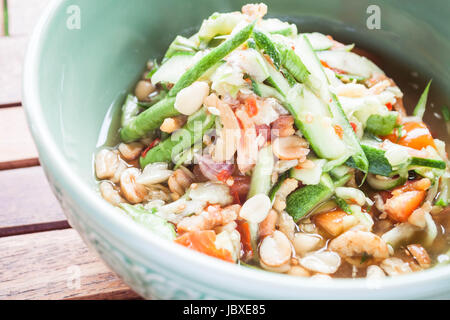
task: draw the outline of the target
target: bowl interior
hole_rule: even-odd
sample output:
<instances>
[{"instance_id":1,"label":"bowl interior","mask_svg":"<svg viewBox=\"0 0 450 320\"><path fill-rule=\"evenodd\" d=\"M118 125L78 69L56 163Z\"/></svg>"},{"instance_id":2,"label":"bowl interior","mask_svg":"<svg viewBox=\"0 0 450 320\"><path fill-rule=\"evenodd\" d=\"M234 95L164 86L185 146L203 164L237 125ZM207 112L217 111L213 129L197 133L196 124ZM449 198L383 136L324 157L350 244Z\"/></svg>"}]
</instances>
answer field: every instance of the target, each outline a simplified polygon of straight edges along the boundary
<instances>
[{"instance_id":1,"label":"bowl interior","mask_svg":"<svg viewBox=\"0 0 450 320\"><path fill-rule=\"evenodd\" d=\"M148 58L159 58L175 36L180 33L189 34L201 24L202 19L214 12L239 10L244 1L212 1L208 0L180 1L134 0L130 2L80 0L63 2L57 9L45 32L39 67L39 91L46 123L65 158L84 180L91 185L95 182L92 172L92 156L97 146L114 141L118 111L125 95L139 77ZM427 120L434 118L433 113L448 99L449 63L448 24L443 24L446 18L438 19L443 14L438 8L421 1L408 1L408 5L402 6L406 1L378 1L381 12L381 30L368 30L366 25L368 1L317 1L313 0L295 1L267 1L270 16L283 17L298 24L300 30L316 30L331 34L338 40L356 43L381 57L381 64L389 75L394 75L401 88L406 92L406 106L413 106L428 78L433 78L430 97L431 107L427 112ZM70 9L72 3L80 9L80 29L68 28L73 13ZM444 126L437 123L433 128L441 138L445 138ZM412 86L418 86L418 90L411 90Z\"/></svg>"}]
</instances>

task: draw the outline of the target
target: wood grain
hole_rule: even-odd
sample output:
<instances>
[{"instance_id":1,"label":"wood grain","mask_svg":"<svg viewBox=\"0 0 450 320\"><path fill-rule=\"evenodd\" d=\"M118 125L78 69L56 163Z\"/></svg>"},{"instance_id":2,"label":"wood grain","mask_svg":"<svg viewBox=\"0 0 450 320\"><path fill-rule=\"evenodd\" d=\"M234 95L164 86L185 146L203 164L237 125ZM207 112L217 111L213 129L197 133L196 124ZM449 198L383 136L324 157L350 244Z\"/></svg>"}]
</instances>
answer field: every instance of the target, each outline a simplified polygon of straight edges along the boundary
<instances>
[{"instance_id":1,"label":"wood grain","mask_svg":"<svg viewBox=\"0 0 450 320\"><path fill-rule=\"evenodd\" d=\"M74 229L53 231L0 238L0 299L118 299L133 299L140 297L130 289L95 256L86 247Z\"/></svg>"},{"instance_id":2,"label":"wood grain","mask_svg":"<svg viewBox=\"0 0 450 320\"><path fill-rule=\"evenodd\" d=\"M9 108L0 108L0 170L9 169L17 167L21 167L39 164L37 151L27 125L23 108L19 107L11 107Z\"/></svg>"},{"instance_id":3,"label":"wood grain","mask_svg":"<svg viewBox=\"0 0 450 320\"><path fill-rule=\"evenodd\" d=\"M42 168L38 166L36 167L0 171L0 206L0 237L42 231L69 228L67 221L57 200L53 194L47 181Z\"/></svg>"}]
</instances>

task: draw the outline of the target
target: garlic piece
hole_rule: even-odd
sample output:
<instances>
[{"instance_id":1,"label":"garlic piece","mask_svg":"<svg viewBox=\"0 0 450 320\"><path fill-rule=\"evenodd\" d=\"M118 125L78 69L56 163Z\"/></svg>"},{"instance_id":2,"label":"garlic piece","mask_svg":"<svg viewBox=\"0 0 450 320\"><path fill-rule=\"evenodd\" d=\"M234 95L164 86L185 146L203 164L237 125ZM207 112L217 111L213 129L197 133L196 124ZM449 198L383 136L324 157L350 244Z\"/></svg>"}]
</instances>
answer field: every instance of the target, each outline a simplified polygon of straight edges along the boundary
<instances>
[{"instance_id":1,"label":"garlic piece","mask_svg":"<svg viewBox=\"0 0 450 320\"><path fill-rule=\"evenodd\" d=\"M255 223L259 223L263 221L267 216L271 208L271 203L270 199L267 195L263 194L257 194L246 201L243 205L240 211L240 217L250 222Z\"/></svg>"},{"instance_id":2,"label":"garlic piece","mask_svg":"<svg viewBox=\"0 0 450 320\"><path fill-rule=\"evenodd\" d=\"M178 93L176 97L174 106L176 110L185 115L190 115L196 112L203 104L203 100L208 96L209 92L209 85L205 82L201 81L197 81L189 86L183 89Z\"/></svg>"}]
</instances>

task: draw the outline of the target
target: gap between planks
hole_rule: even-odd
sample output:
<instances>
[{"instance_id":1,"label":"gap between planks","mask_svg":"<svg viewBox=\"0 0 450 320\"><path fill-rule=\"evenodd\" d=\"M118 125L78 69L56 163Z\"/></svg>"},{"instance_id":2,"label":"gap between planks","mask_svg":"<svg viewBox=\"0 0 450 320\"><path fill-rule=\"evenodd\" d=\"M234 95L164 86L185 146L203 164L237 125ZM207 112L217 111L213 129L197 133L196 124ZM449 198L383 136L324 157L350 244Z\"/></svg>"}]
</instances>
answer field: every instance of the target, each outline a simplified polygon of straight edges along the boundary
<instances>
[{"instance_id":1,"label":"gap between planks","mask_svg":"<svg viewBox=\"0 0 450 320\"><path fill-rule=\"evenodd\" d=\"M62 220L58 221L55 221L43 223L36 223L32 224L20 225L9 227L0 227L0 238L3 237L33 233L49 231L54 230L59 230L71 228L67 220Z\"/></svg>"}]
</instances>

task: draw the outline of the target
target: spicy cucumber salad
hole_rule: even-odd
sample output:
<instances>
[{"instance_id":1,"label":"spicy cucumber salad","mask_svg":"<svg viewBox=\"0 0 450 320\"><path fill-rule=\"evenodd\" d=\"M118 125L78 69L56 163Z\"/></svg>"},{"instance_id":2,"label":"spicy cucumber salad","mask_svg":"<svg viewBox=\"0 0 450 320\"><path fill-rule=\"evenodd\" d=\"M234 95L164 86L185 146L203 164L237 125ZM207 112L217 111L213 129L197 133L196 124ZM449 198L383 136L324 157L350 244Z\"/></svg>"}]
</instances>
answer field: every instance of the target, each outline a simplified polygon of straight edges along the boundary
<instances>
[{"instance_id":1,"label":"spicy cucumber salad","mask_svg":"<svg viewBox=\"0 0 450 320\"><path fill-rule=\"evenodd\" d=\"M95 171L102 197L132 219L159 237L224 261L296 276L320 278L383 277L404 274L446 264L450 259L449 168L444 142L434 138L422 118L426 110L429 82L410 116L405 112L400 88L372 61L354 52L354 45L343 44L322 33L302 33L296 25L273 18L264 18L268 7L263 4L246 4L240 12L214 13L202 23L198 32L189 37L176 36L161 60L149 60L145 73L125 100L121 112L120 145L102 147L95 155ZM444 117L450 118L449 109L444 109Z\"/></svg>"}]
</instances>

